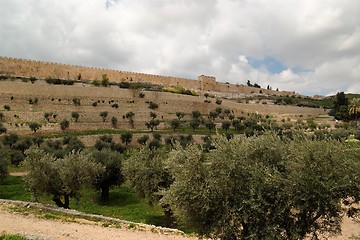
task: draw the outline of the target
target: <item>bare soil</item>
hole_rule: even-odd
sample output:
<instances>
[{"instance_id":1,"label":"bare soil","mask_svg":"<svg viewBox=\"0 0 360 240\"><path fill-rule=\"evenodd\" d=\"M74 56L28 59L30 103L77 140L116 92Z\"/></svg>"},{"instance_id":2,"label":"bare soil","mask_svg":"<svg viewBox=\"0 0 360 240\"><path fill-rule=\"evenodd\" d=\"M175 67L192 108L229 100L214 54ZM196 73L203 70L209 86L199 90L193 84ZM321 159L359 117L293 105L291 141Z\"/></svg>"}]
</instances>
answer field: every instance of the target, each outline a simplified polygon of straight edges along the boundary
<instances>
[{"instance_id":1,"label":"bare soil","mask_svg":"<svg viewBox=\"0 0 360 240\"><path fill-rule=\"evenodd\" d=\"M143 239L174 240L197 239L178 233L174 233L163 231L153 226L144 227L134 226L124 224L120 225L104 225L100 222L95 222L87 220L81 219L68 218L50 219L40 218L30 212L23 212L19 213L11 210L11 205L5 204L0 204L0 233L13 234L17 234L34 239L64 240L68 239L87 240L92 239L96 240L101 239L115 239L134 240Z\"/></svg>"},{"instance_id":2,"label":"bare soil","mask_svg":"<svg viewBox=\"0 0 360 240\"><path fill-rule=\"evenodd\" d=\"M83 240L94 239L122 239L130 240L134 239L175 240L196 239L196 237L187 236L178 232L174 232L164 231L151 225L136 225L132 226L128 224L104 224L104 222L97 222L78 218L62 217L51 219L46 219L29 211L16 212L11 209L15 205L0 203L0 233L13 234L19 234L34 239L54 239L58 240L73 239ZM342 226L342 234L337 236L325 237L320 239L338 240L353 239L360 236L360 222L355 222L348 218L344 218Z\"/></svg>"}]
</instances>

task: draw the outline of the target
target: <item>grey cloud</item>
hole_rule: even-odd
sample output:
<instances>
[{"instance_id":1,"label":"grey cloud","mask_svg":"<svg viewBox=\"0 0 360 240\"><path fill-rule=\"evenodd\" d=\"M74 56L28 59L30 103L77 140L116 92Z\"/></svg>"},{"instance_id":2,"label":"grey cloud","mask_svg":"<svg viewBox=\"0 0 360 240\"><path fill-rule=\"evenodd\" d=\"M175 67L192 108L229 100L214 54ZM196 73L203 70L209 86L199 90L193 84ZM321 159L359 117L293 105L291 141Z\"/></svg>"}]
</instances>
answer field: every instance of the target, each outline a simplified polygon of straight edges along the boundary
<instances>
[{"instance_id":1,"label":"grey cloud","mask_svg":"<svg viewBox=\"0 0 360 240\"><path fill-rule=\"evenodd\" d=\"M360 41L360 19L358 15L360 0L320 0L316 1L278 0L271 1L263 0L242 1L226 0L192 1L170 0L91 0L87 1L75 0L50 1L46 0L10 1L0 0L0 51L2 55L93 66L194 78L201 74L216 76L219 80L245 84L248 78L264 86L269 85L287 90L292 90L307 94L327 94L336 91L359 91ZM278 74L273 74L265 68L255 69L245 59L250 58L260 60L268 56L278 59L288 69ZM294 68L311 70L304 72L294 72Z\"/></svg>"}]
</instances>

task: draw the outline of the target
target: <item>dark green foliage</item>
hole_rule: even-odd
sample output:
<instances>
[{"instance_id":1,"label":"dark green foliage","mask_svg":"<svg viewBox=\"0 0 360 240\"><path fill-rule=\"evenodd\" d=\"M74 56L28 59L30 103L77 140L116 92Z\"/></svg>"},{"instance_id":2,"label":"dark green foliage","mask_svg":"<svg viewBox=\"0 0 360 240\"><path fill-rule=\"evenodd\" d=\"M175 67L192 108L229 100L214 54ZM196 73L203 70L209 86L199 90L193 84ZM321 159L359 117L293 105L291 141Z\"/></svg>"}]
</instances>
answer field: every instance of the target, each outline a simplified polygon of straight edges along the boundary
<instances>
[{"instance_id":1,"label":"dark green foliage","mask_svg":"<svg viewBox=\"0 0 360 240\"><path fill-rule=\"evenodd\" d=\"M359 159L359 151L348 149L347 145L334 141L312 141L303 135L293 135L294 140L282 139L271 132L264 135L240 140L220 137L212 142L214 149L206 154L195 145L191 145L186 148L178 148L170 153L169 162L169 168L174 180L166 192L162 202L170 205L178 218L191 227L202 237L209 237L215 239L303 239L307 236L317 237L319 233L327 232L338 233L343 215L347 213L350 217L359 209L360 191L359 187L360 181L358 174L360 170Z\"/></svg>"},{"instance_id":2,"label":"dark green foliage","mask_svg":"<svg viewBox=\"0 0 360 240\"><path fill-rule=\"evenodd\" d=\"M168 154L167 149L148 146L144 146L139 149L135 149L130 152L128 160L124 162L124 174L140 197L147 197L151 206L162 198L161 189L166 189L169 187L173 180L166 167L165 161ZM172 212L167 204L162 204L167 221L167 226L169 227L173 226Z\"/></svg>"},{"instance_id":3,"label":"dark green foliage","mask_svg":"<svg viewBox=\"0 0 360 240\"><path fill-rule=\"evenodd\" d=\"M4 145L8 145L11 148L13 144L17 142L19 138L17 134L13 133L12 133L8 135L5 135L2 141L2 142Z\"/></svg>"},{"instance_id":4,"label":"dark green foliage","mask_svg":"<svg viewBox=\"0 0 360 240\"><path fill-rule=\"evenodd\" d=\"M130 120L129 121L129 122L132 128L134 128L134 119L135 113L131 111L127 113L126 113L125 117Z\"/></svg>"},{"instance_id":5,"label":"dark green foliage","mask_svg":"<svg viewBox=\"0 0 360 240\"><path fill-rule=\"evenodd\" d=\"M72 100L74 105L76 106L80 106L81 104L81 100L78 98L73 98Z\"/></svg>"},{"instance_id":6,"label":"dark green foliage","mask_svg":"<svg viewBox=\"0 0 360 240\"><path fill-rule=\"evenodd\" d=\"M217 107L215 110L216 113L221 114L222 112L222 108L221 107Z\"/></svg>"},{"instance_id":7,"label":"dark green foliage","mask_svg":"<svg viewBox=\"0 0 360 240\"><path fill-rule=\"evenodd\" d=\"M64 131L69 128L70 122L66 119L65 119L61 121L60 124L60 128Z\"/></svg>"},{"instance_id":8,"label":"dark green foliage","mask_svg":"<svg viewBox=\"0 0 360 240\"><path fill-rule=\"evenodd\" d=\"M123 144L124 142L126 146L127 145L132 141L133 134L130 132L125 132L121 134L120 138Z\"/></svg>"},{"instance_id":9,"label":"dark green foliage","mask_svg":"<svg viewBox=\"0 0 360 240\"><path fill-rule=\"evenodd\" d=\"M80 116L81 115L77 112L72 111L74 112L71 113L71 117L76 121L74 122L77 122Z\"/></svg>"},{"instance_id":10,"label":"dark green foliage","mask_svg":"<svg viewBox=\"0 0 360 240\"><path fill-rule=\"evenodd\" d=\"M115 103L111 105L112 108L116 108L116 109L120 106L116 103Z\"/></svg>"},{"instance_id":11,"label":"dark green foliage","mask_svg":"<svg viewBox=\"0 0 360 240\"><path fill-rule=\"evenodd\" d=\"M4 179L8 174L8 166L10 163L10 156L7 149L5 149L0 143L0 180Z\"/></svg>"},{"instance_id":12,"label":"dark green foliage","mask_svg":"<svg viewBox=\"0 0 360 240\"><path fill-rule=\"evenodd\" d=\"M45 112L44 115L44 117L47 121L48 123L50 121L50 117L51 117L53 113L51 112Z\"/></svg>"},{"instance_id":13,"label":"dark green foliage","mask_svg":"<svg viewBox=\"0 0 360 240\"><path fill-rule=\"evenodd\" d=\"M3 121L4 117L4 115L1 111L0 113L0 121Z\"/></svg>"},{"instance_id":14,"label":"dark green foliage","mask_svg":"<svg viewBox=\"0 0 360 240\"><path fill-rule=\"evenodd\" d=\"M109 80L107 76L107 74L103 74L102 77L101 85L104 87L108 87L109 85Z\"/></svg>"},{"instance_id":15,"label":"dark green foliage","mask_svg":"<svg viewBox=\"0 0 360 240\"><path fill-rule=\"evenodd\" d=\"M222 104L222 100L218 99L217 99L215 103L218 105L221 105Z\"/></svg>"},{"instance_id":16,"label":"dark green foliage","mask_svg":"<svg viewBox=\"0 0 360 240\"><path fill-rule=\"evenodd\" d=\"M117 128L118 120L114 115L111 119L111 123L113 127L113 128Z\"/></svg>"},{"instance_id":17,"label":"dark green foliage","mask_svg":"<svg viewBox=\"0 0 360 240\"><path fill-rule=\"evenodd\" d=\"M38 98L33 98L35 99L29 98L28 100L29 104L33 105L31 104L37 104L38 102Z\"/></svg>"},{"instance_id":18,"label":"dark green foliage","mask_svg":"<svg viewBox=\"0 0 360 240\"><path fill-rule=\"evenodd\" d=\"M140 92L139 94L139 98L144 98L145 97L145 93L144 92Z\"/></svg>"},{"instance_id":19,"label":"dark green foliage","mask_svg":"<svg viewBox=\"0 0 360 240\"><path fill-rule=\"evenodd\" d=\"M192 114L192 118L196 119L201 117L201 115L202 115L200 111L196 110L197 111L193 111Z\"/></svg>"},{"instance_id":20,"label":"dark green foliage","mask_svg":"<svg viewBox=\"0 0 360 240\"><path fill-rule=\"evenodd\" d=\"M193 119L189 121L189 126L194 130L198 129L199 128L201 123L200 119Z\"/></svg>"},{"instance_id":21,"label":"dark green foliage","mask_svg":"<svg viewBox=\"0 0 360 240\"><path fill-rule=\"evenodd\" d=\"M7 128L2 125L4 124L0 123L0 135L7 132Z\"/></svg>"},{"instance_id":22,"label":"dark green foliage","mask_svg":"<svg viewBox=\"0 0 360 240\"><path fill-rule=\"evenodd\" d=\"M219 113L215 111L210 111L208 117L210 119L215 120L219 115Z\"/></svg>"},{"instance_id":23,"label":"dark green foliage","mask_svg":"<svg viewBox=\"0 0 360 240\"><path fill-rule=\"evenodd\" d=\"M101 198L102 202L109 202L109 193L110 187L115 185L119 185L124 182L124 178L122 172L122 163L124 159L120 153L108 149L104 149L100 151L94 151L90 154L94 160L94 162L99 163L103 166L105 170L95 179L94 185L97 189L101 190Z\"/></svg>"},{"instance_id":24,"label":"dark green foliage","mask_svg":"<svg viewBox=\"0 0 360 240\"><path fill-rule=\"evenodd\" d=\"M186 114L183 112L176 112L176 117L177 115L178 120L181 120Z\"/></svg>"},{"instance_id":25,"label":"dark green foliage","mask_svg":"<svg viewBox=\"0 0 360 240\"><path fill-rule=\"evenodd\" d=\"M152 131L160 124L160 121L157 119L154 119L150 120L151 121L145 123L145 126Z\"/></svg>"},{"instance_id":26,"label":"dark green foliage","mask_svg":"<svg viewBox=\"0 0 360 240\"><path fill-rule=\"evenodd\" d=\"M74 198L79 199L81 191L85 186L90 185L103 170L100 164L93 163L91 156L82 152L80 153L74 153L64 156L64 158L59 159L38 149L30 149L25 152L27 156L24 165L28 170L28 174L24 177L30 191L36 196L41 193L51 194L53 200L58 207L70 208L70 198Z\"/></svg>"},{"instance_id":27,"label":"dark green foliage","mask_svg":"<svg viewBox=\"0 0 360 240\"><path fill-rule=\"evenodd\" d=\"M173 129L174 131L181 126L181 123L179 119L174 119L170 121L169 124Z\"/></svg>"},{"instance_id":28,"label":"dark green foliage","mask_svg":"<svg viewBox=\"0 0 360 240\"><path fill-rule=\"evenodd\" d=\"M108 112L106 111L104 111L99 114L102 118L103 120L103 122L105 122L108 115Z\"/></svg>"},{"instance_id":29,"label":"dark green foliage","mask_svg":"<svg viewBox=\"0 0 360 240\"><path fill-rule=\"evenodd\" d=\"M44 140L43 136L35 136L31 139L33 143L33 144L37 145L39 148L40 146L44 141Z\"/></svg>"},{"instance_id":30,"label":"dark green foliage","mask_svg":"<svg viewBox=\"0 0 360 240\"><path fill-rule=\"evenodd\" d=\"M158 108L158 104L154 102L150 101L152 102L149 102L149 106L147 106L151 109L153 109L153 110Z\"/></svg>"},{"instance_id":31,"label":"dark green foliage","mask_svg":"<svg viewBox=\"0 0 360 240\"><path fill-rule=\"evenodd\" d=\"M94 101L92 104L93 107L96 107L98 103L97 101Z\"/></svg>"},{"instance_id":32,"label":"dark green foliage","mask_svg":"<svg viewBox=\"0 0 360 240\"><path fill-rule=\"evenodd\" d=\"M31 139L29 138L24 138L22 139L17 141L12 145L12 149L18 150L22 152L22 153L26 152L24 151L31 147L33 143Z\"/></svg>"},{"instance_id":33,"label":"dark green foliage","mask_svg":"<svg viewBox=\"0 0 360 240\"><path fill-rule=\"evenodd\" d=\"M145 145L149 139L149 136L148 135L144 135L140 137L137 139L137 142L142 145Z\"/></svg>"},{"instance_id":34,"label":"dark green foliage","mask_svg":"<svg viewBox=\"0 0 360 240\"><path fill-rule=\"evenodd\" d=\"M95 80L91 81L91 84L94 86L99 87L100 86L100 82L98 80Z\"/></svg>"},{"instance_id":35,"label":"dark green foliage","mask_svg":"<svg viewBox=\"0 0 360 240\"><path fill-rule=\"evenodd\" d=\"M45 80L48 84L61 85L72 85L76 82L73 80L68 80L56 79L49 77L48 76Z\"/></svg>"},{"instance_id":36,"label":"dark green foliage","mask_svg":"<svg viewBox=\"0 0 360 240\"><path fill-rule=\"evenodd\" d=\"M227 132L228 129L230 128L231 124L229 121L225 121L223 122L222 123L222 129L223 129Z\"/></svg>"},{"instance_id":37,"label":"dark green foliage","mask_svg":"<svg viewBox=\"0 0 360 240\"><path fill-rule=\"evenodd\" d=\"M125 152L126 148L126 147L118 143L113 142L113 139L111 135L102 135L104 136L100 136L98 140L96 141L94 146L97 150L101 151L103 149L108 149L121 153Z\"/></svg>"},{"instance_id":38,"label":"dark green foliage","mask_svg":"<svg viewBox=\"0 0 360 240\"><path fill-rule=\"evenodd\" d=\"M243 124L238 120L233 120L232 122L232 126L233 126L235 130L240 131L246 130L245 129L245 125Z\"/></svg>"},{"instance_id":39,"label":"dark green foliage","mask_svg":"<svg viewBox=\"0 0 360 240\"><path fill-rule=\"evenodd\" d=\"M215 125L216 126L214 122L210 121L209 121L205 123L205 126L208 130L209 128L210 133L212 129L215 129Z\"/></svg>"},{"instance_id":40,"label":"dark green foliage","mask_svg":"<svg viewBox=\"0 0 360 240\"><path fill-rule=\"evenodd\" d=\"M12 110L10 109L12 108L8 105L4 105L4 109L8 111Z\"/></svg>"},{"instance_id":41,"label":"dark green foliage","mask_svg":"<svg viewBox=\"0 0 360 240\"><path fill-rule=\"evenodd\" d=\"M215 147L212 142L213 142L212 137L209 135L205 135L207 136L203 136L202 139L204 143L202 146L204 152L208 152L213 149L215 149Z\"/></svg>"},{"instance_id":42,"label":"dark green foliage","mask_svg":"<svg viewBox=\"0 0 360 240\"><path fill-rule=\"evenodd\" d=\"M152 135L153 139L155 139L161 141L162 136L161 135L160 133L156 132L155 131Z\"/></svg>"},{"instance_id":43,"label":"dark green foliage","mask_svg":"<svg viewBox=\"0 0 360 240\"><path fill-rule=\"evenodd\" d=\"M157 114L156 113L151 111L149 114L152 119L153 119L157 118Z\"/></svg>"},{"instance_id":44,"label":"dark green foliage","mask_svg":"<svg viewBox=\"0 0 360 240\"><path fill-rule=\"evenodd\" d=\"M157 139L152 139L148 144L149 149L155 150L154 149L160 148L161 144L161 141Z\"/></svg>"},{"instance_id":45,"label":"dark green foliage","mask_svg":"<svg viewBox=\"0 0 360 240\"><path fill-rule=\"evenodd\" d=\"M35 134L37 131L38 130L42 127L42 125L36 122L32 122L28 124L29 127Z\"/></svg>"}]
</instances>

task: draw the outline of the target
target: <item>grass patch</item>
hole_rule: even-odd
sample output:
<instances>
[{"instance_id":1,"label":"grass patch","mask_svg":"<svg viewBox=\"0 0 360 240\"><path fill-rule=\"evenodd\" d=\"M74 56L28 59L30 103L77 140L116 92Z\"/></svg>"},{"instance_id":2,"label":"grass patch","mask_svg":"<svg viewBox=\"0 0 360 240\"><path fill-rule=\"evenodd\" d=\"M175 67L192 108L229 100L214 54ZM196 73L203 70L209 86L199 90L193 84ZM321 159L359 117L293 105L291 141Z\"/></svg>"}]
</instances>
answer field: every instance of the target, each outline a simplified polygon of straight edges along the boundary
<instances>
[{"instance_id":1,"label":"grass patch","mask_svg":"<svg viewBox=\"0 0 360 240\"><path fill-rule=\"evenodd\" d=\"M29 238L26 238L20 235L8 234L4 234L0 235L0 240L26 240Z\"/></svg>"},{"instance_id":2,"label":"grass patch","mask_svg":"<svg viewBox=\"0 0 360 240\"><path fill-rule=\"evenodd\" d=\"M132 188L125 184L121 186L113 188L110 192L110 201L106 203L101 203L100 198L100 192L92 189L87 189L83 191L83 194L79 200L71 199L70 202L70 208L87 213L97 214L134 222L150 224L161 226L165 226L165 220L162 208L158 205L150 206L147 199L143 199L138 197ZM22 177L10 176L0 182L0 198L13 200L32 201L32 196L26 189ZM51 196L43 195L38 197L38 202L49 204L54 204L51 200ZM44 215L44 218L51 219L56 217L53 213Z\"/></svg>"},{"instance_id":3,"label":"grass patch","mask_svg":"<svg viewBox=\"0 0 360 240\"><path fill-rule=\"evenodd\" d=\"M14 176L9 176L3 180L0 181L0 198L5 199L15 200L30 201L31 199L31 195L26 189L23 182L22 177Z\"/></svg>"}]
</instances>

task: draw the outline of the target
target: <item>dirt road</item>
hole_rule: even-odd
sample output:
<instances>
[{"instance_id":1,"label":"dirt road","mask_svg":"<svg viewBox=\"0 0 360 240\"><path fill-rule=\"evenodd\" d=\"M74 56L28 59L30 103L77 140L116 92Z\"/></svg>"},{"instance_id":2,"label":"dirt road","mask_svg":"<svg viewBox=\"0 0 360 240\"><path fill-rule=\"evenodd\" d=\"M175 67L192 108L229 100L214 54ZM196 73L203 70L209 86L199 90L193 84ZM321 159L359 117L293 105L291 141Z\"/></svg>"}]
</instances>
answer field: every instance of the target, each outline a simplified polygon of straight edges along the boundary
<instances>
[{"instance_id":1,"label":"dirt road","mask_svg":"<svg viewBox=\"0 0 360 240\"><path fill-rule=\"evenodd\" d=\"M18 234L23 235L32 239L50 240L63 240L68 239L87 240L92 239L96 240L103 239L110 239L139 240L137 239L151 240L155 239L162 240L182 240L197 239L170 233L161 233L161 231L157 229L133 229L126 225L123 225L119 228L109 226L105 227L98 223L90 221L82 220L79 222L71 222L58 219L48 219L40 218L32 214L14 213L6 206L0 204L0 233L13 234Z\"/></svg>"},{"instance_id":2,"label":"dirt road","mask_svg":"<svg viewBox=\"0 0 360 240\"><path fill-rule=\"evenodd\" d=\"M31 213L24 214L24 212L20 213L15 212L9 209L9 205L0 204L0 233L15 234L24 235L32 239L47 240L61 240L70 239L85 240L92 239L96 240L101 239L112 239L137 240L142 239L147 240L187 240L192 239L194 240L198 238L167 232L162 232L161 230L152 228L151 226L146 228L137 227L133 228L128 225L121 225L121 227L109 226L105 226L100 223L82 219L78 219L75 221L70 218L66 220L62 219L50 219L40 218ZM332 240L339 240L352 239L353 236L360 237L360 223L355 223L348 219L344 219L343 226L342 224L343 234L340 236L328 238Z\"/></svg>"}]
</instances>

